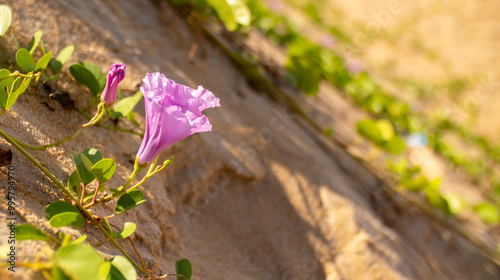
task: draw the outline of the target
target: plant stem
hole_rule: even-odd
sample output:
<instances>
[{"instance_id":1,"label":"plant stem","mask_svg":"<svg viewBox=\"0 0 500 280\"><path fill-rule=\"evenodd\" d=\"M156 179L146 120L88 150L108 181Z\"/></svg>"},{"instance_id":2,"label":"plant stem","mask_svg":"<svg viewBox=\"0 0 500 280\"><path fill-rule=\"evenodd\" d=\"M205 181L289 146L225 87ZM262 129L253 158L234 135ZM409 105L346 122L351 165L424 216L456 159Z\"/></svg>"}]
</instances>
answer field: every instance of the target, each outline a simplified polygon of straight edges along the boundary
<instances>
[{"instance_id":1,"label":"plant stem","mask_svg":"<svg viewBox=\"0 0 500 280\"><path fill-rule=\"evenodd\" d=\"M101 123L102 124L95 124L95 126L114 131L117 131L129 133L137 135L141 137L144 137L144 134L139 132L137 132L132 129L125 129L116 127L108 126L105 125ZM92 118L82 110L78 108L77 107L77 111L82 115L89 120ZM0 111L0 115L2 114Z\"/></svg>"},{"instance_id":2,"label":"plant stem","mask_svg":"<svg viewBox=\"0 0 500 280\"><path fill-rule=\"evenodd\" d=\"M52 147L57 146L63 143L73 139L77 136L83 131L84 127L83 126L78 130L74 133L74 134L63 139L52 143L40 146L35 146L29 145L14 139L14 141L24 148L27 148L33 150L41 150L43 151L50 147Z\"/></svg>"},{"instance_id":3,"label":"plant stem","mask_svg":"<svg viewBox=\"0 0 500 280\"><path fill-rule=\"evenodd\" d=\"M78 136L83 130L86 127L93 125L99 121L102 117L106 111L104 107L105 107L104 103L100 103L102 104L99 104L98 110L95 116L87 123L83 125L74 134L56 142L40 146L35 146L29 145L15 139L13 140L21 146L32 150L46 150L47 148L57 146L63 143L71 140Z\"/></svg>"},{"instance_id":4,"label":"plant stem","mask_svg":"<svg viewBox=\"0 0 500 280\"><path fill-rule=\"evenodd\" d=\"M52 174L35 159L28 153L23 148L18 142L2 130L0 128L0 135L3 137L17 149L25 156L36 166L48 177L52 180L61 191L72 200L78 203L79 205L78 199L73 196Z\"/></svg>"},{"instance_id":5,"label":"plant stem","mask_svg":"<svg viewBox=\"0 0 500 280\"><path fill-rule=\"evenodd\" d=\"M65 188L53 175L34 158L10 136L2 130L0 128L0 135L4 138L24 155L48 177L52 180L55 185L68 197L75 202L78 207L91 221L95 222L94 216ZM117 249L144 275L147 276L147 274L123 249L116 241L108 231L99 223L96 223L100 229L107 237L111 237L110 241L114 244Z\"/></svg>"},{"instance_id":6,"label":"plant stem","mask_svg":"<svg viewBox=\"0 0 500 280\"><path fill-rule=\"evenodd\" d=\"M105 202L109 201L126 193L133 189L137 188L139 186L147 180L148 176L152 171L158 157L157 157L150 166L149 170L145 176L140 182L129 189L127 189L128 187L139 172L143 170L146 166L141 166L138 161L138 158L136 158L133 172L124 186L121 187L121 190L114 193L96 201L96 203Z\"/></svg>"},{"instance_id":7,"label":"plant stem","mask_svg":"<svg viewBox=\"0 0 500 280\"><path fill-rule=\"evenodd\" d=\"M16 71L6 76L7 77L16 77L20 76L20 77L33 79L39 77L41 74L41 72L31 73L31 75L25 74L23 74L16 70Z\"/></svg>"}]
</instances>

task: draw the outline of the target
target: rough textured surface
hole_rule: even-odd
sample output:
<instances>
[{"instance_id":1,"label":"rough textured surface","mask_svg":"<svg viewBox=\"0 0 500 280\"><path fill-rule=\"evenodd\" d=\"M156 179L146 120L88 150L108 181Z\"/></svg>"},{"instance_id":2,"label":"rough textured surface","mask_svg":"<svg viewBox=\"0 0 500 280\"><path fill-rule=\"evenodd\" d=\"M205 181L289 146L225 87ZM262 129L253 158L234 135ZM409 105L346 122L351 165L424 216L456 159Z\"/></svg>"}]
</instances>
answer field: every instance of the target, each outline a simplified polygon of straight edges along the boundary
<instances>
[{"instance_id":1,"label":"rough textured surface","mask_svg":"<svg viewBox=\"0 0 500 280\"><path fill-rule=\"evenodd\" d=\"M118 226L128 219L139 224L135 242L148 267L156 273L173 272L173 258L189 257L194 264L194 279L494 279L499 273L498 267L461 236L447 230L413 207L401 197L391 192L346 152L318 135L298 116L249 86L245 77L238 72L219 48L193 30L165 2L137 0L125 1L22 1L8 1L14 12L13 29L24 44L37 29L42 29L47 48L57 52L67 44L76 44L76 51L70 62L89 60L105 68L117 61L127 64L127 74L122 86L133 91L146 72L160 71L175 80L193 86L202 84L221 99L221 108L206 110L214 128L214 132L195 135L169 148L164 155L175 155L174 163L164 172L147 182L144 189L148 203L111 221ZM26 143L45 144L71 134L85 119L75 111L66 110L33 87L0 120L1 129ZM138 136L92 127L74 140L45 152L32 152L59 180L66 180L73 168L68 148L78 152L93 146L118 162L118 171L111 183L117 185L127 178L141 140ZM14 154L12 165L16 167L18 183L17 193L23 202L17 213L22 220L47 228L48 224L42 211L47 204L64 198L42 174L17 151L1 140L0 149L11 148ZM90 95L65 77L58 85L59 89L68 91L78 107L84 107ZM19 258L41 254L42 243L30 241L19 248ZM102 238L94 226L86 226L83 230L92 244ZM21 270L17 274L0 275L6 279L39 279L39 274L26 274ZM199 52L191 63L187 59L191 44L200 39ZM1 168L0 192L5 196L6 172ZM119 254L110 244L99 248L106 255ZM97 215L108 215L113 211L111 206L96 208ZM11 62L13 49L2 49ZM5 203L2 199L0 217L5 218ZM11 38L1 38L1 43L12 44ZM6 228L0 228L0 236L7 236ZM128 243L124 243L125 250L132 251ZM55 110L51 111L43 102L47 102Z\"/></svg>"}]
</instances>

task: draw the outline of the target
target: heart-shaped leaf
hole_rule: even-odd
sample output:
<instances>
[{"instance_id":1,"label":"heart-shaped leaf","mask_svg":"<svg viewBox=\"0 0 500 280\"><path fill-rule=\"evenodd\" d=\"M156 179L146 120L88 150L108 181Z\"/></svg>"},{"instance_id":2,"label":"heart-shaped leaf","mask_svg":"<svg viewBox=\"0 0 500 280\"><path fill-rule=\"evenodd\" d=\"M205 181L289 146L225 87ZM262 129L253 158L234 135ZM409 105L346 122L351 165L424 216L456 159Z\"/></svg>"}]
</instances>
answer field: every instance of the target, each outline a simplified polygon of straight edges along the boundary
<instances>
[{"instance_id":1,"label":"heart-shaped leaf","mask_svg":"<svg viewBox=\"0 0 500 280\"><path fill-rule=\"evenodd\" d=\"M81 63L71 65L69 69L71 74L77 82L82 84L86 86L91 92L95 97L105 88L106 79L103 73L99 67L94 64L87 62L79 62Z\"/></svg>"},{"instance_id":2,"label":"heart-shaped leaf","mask_svg":"<svg viewBox=\"0 0 500 280\"><path fill-rule=\"evenodd\" d=\"M82 216L78 213L70 212L65 212L63 213L57 214L53 216L50 220L50 225L56 228L67 226L71 226L76 228L78 229L82 228L84 224L84 220Z\"/></svg>"},{"instance_id":3,"label":"heart-shaped leaf","mask_svg":"<svg viewBox=\"0 0 500 280\"><path fill-rule=\"evenodd\" d=\"M0 37L4 36L10 26L12 18L12 13L10 7L7 5L0 5Z\"/></svg>"},{"instance_id":4,"label":"heart-shaped leaf","mask_svg":"<svg viewBox=\"0 0 500 280\"><path fill-rule=\"evenodd\" d=\"M84 163L82 159L82 155L90 161L91 165L95 164L103 158L102 153L94 148L84 150L79 156L74 151L70 150L76 168L80 178L80 182L87 184L91 183L95 178L95 177L85 165L85 164L89 165L87 161Z\"/></svg>"},{"instance_id":5,"label":"heart-shaped leaf","mask_svg":"<svg viewBox=\"0 0 500 280\"><path fill-rule=\"evenodd\" d=\"M129 222L125 222L124 225L123 229L115 233L114 234L115 239L123 239L128 237L135 232L136 228L137 227L135 223Z\"/></svg>"},{"instance_id":6,"label":"heart-shaped leaf","mask_svg":"<svg viewBox=\"0 0 500 280\"><path fill-rule=\"evenodd\" d=\"M84 224L84 220L76 207L69 203L64 201L58 201L50 204L46 207L45 212L47 219L49 219L50 223L53 227L61 227L70 225L76 228L81 228Z\"/></svg>"},{"instance_id":7,"label":"heart-shaped leaf","mask_svg":"<svg viewBox=\"0 0 500 280\"><path fill-rule=\"evenodd\" d=\"M127 97L120 100L116 102L112 109L112 117L117 118L121 117L126 116L131 112L136 105L141 99L143 94L139 91L132 96Z\"/></svg>"},{"instance_id":8,"label":"heart-shaped leaf","mask_svg":"<svg viewBox=\"0 0 500 280\"><path fill-rule=\"evenodd\" d=\"M73 53L75 48L74 45L70 45L68 46L67 46L60 52L56 58L56 60L51 62L50 65L53 72L53 74L55 74L59 73L62 68L64 64L66 64Z\"/></svg>"},{"instance_id":9,"label":"heart-shaped leaf","mask_svg":"<svg viewBox=\"0 0 500 280\"><path fill-rule=\"evenodd\" d=\"M107 158L105 158L94 164L91 169L92 174L97 178L99 182L104 183L111 179L115 171L116 167L116 163L113 159Z\"/></svg>"},{"instance_id":10,"label":"heart-shaped leaf","mask_svg":"<svg viewBox=\"0 0 500 280\"><path fill-rule=\"evenodd\" d=\"M121 196L117 202L116 208L115 209L115 213L118 214L122 213L136 207L141 204L147 201L143 199L143 195L142 191L138 190L133 190Z\"/></svg>"},{"instance_id":11,"label":"heart-shaped leaf","mask_svg":"<svg viewBox=\"0 0 500 280\"><path fill-rule=\"evenodd\" d=\"M134 267L125 257L119 255L115 256L111 260L111 268L110 272L111 280L136 280L137 278L137 273Z\"/></svg>"},{"instance_id":12,"label":"heart-shaped leaf","mask_svg":"<svg viewBox=\"0 0 500 280\"><path fill-rule=\"evenodd\" d=\"M37 228L31 225L27 224L21 224L16 226L16 239L21 241L24 240L40 240L45 241L49 240L49 236L48 236Z\"/></svg>"},{"instance_id":13,"label":"heart-shaped leaf","mask_svg":"<svg viewBox=\"0 0 500 280\"><path fill-rule=\"evenodd\" d=\"M36 31L31 40L29 44L28 45L27 49L28 49L30 54L34 54L33 53L36 49L36 48L39 44L41 40L42 36L42 31L38 30L39 31Z\"/></svg>"},{"instance_id":14,"label":"heart-shaped leaf","mask_svg":"<svg viewBox=\"0 0 500 280\"><path fill-rule=\"evenodd\" d=\"M16 54L16 61L19 67L25 71L27 72L36 70L35 69L35 62L32 56L27 49L22 48L21 47Z\"/></svg>"},{"instance_id":15,"label":"heart-shaped leaf","mask_svg":"<svg viewBox=\"0 0 500 280\"><path fill-rule=\"evenodd\" d=\"M21 81L20 77L18 77L14 82L10 93L8 96L6 104L5 109L6 110L13 106L19 96L24 92L25 92L29 85L32 79L28 78L24 78L20 83L19 87L15 88L18 85L17 81Z\"/></svg>"},{"instance_id":16,"label":"heart-shaped leaf","mask_svg":"<svg viewBox=\"0 0 500 280\"><path fill-rule=\"evenodd\" d=\"M51 52L47 52L37 63L35 69L35 71L43 70L48 66L48 62L49 63L53 53Z\"/></svg>"},{"instance_id":17,"label":"heart-shaped leaf","mask_svg":"<svg viewBox=\"0 0 500 280\"><path fill-rule=\"evenodd\" d=\"M80 187L81 181L77 171L75 170L70 176L68 180L67 186L70 192L74 193L74 187L77 187L77 196L80 196Z\"/></svg>"},{"instance_id":18,"label":"heart-shaped leaf","mask_svg":"<svg viewBox=\"0 0 500 280\"><path fill-rule=\"evenodd\" d=\"M110 269L110 265L106 264L104 260L94 248L84 244L70 244L61 248L54 254L54 264L68 277L73 280L86 280L90 279L95 280L106 280Z\"/></svg>"},{"instance_id":19,"label":"heart-shaped leaf","mask_svg":"<svg viewBox=\"0 0 500 280\"><path fill-rule=\"evenodd\" d=\"M187 259L182 259L175 262L176 274L181 275L183 276L177 276L177 280L180 280L191 279L192 273L192 267L191 262Z\"/></svg>"}]
</instances>

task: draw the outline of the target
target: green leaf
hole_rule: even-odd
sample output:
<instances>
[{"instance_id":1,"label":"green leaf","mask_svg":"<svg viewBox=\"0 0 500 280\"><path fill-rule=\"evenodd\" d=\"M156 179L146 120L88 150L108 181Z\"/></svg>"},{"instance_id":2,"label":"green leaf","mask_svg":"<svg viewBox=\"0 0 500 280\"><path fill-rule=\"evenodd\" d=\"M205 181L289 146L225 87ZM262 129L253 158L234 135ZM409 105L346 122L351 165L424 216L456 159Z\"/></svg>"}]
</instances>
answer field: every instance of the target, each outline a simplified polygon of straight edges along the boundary
<instances>
[{"instance_id":1,"label":"green leaf","mask_svg":"<svg viewBox=\"0 0 500 280\"><path fill-rule=\"evenodd\" d=\"M117 118L121 117L126 116L130 113L139 101L140 101L142 97L142 93L138 90L134 95L124 98L116 102L112 109L112 117Z\"/></svg>"},{"instance_id":2,"label":"green leaf","mask_svg":"<svg viewBox=\"0 0 500 280\"><path fill-rule=\"evenodd\" d=\"M427 178L423 176L419 176L418 178L414 179L407 179L402 181L401 184L403 186L407 189L414 192L417 192L426 188L429 184L429 182Z\"/></svg>"},{"instance_id":3,"label":"green leaf","mask_svg":"<svg viewBox=\"0 0 500 280\"><path fill-rule=\"evenodd\" d=\"M83 154L81 154L79 155L86 169L90 171L93 165L93 164L88 157L87 157Z\"/></svg>"},{"instance_id":4,"label":"green leaf","mask_svg":"<svg viewBox=\"0 0 500 280\"><path fill-rule=\"evenodd\" d=\"M77 187L77 196L80 196L80 187L81 181L79 176L78 171L75 170L70 176L68 180L67 186L70 192L74 193L74 187Z\"/></svg>"},{"instance_id":5,"label":"green leaf","mask_svg":"<svg viewBox=\"0 0 500 280\"><path fill-rule=\"evenodd\" d=\"M100 89L99 93L100 92L102 92L105 86L106 82L106 75L104 74L99 66L90 62L85 61L80 63L92 73L98 82Z\"/></svg>"},{"instance_id":6,"label":"green leaf","mask_svg":"<svg viewBox=\"0 0 500 280\"><path fill-rule=\"evenodd\" d=\"M405 144L403 139L399 135L395 134L393 138L389 141L384 141L378 145L380 147L386 151L392 154L396 155L402 153L405 149Z\"/></svg>"},{"instance_id":7,"label":"green leaf","mask_svg":"<svg viewBox=\"0 0 500 280\"><path fill-rule=\"evenodd\" d=\"M214 0L207 0L208 4L214 9L217 14L219 18L224 24L229 31L234 31L237 29L238 25L234 16L233 11L231 7L226 1Z\"/></svg>"},{"instance_id":8,"label":"green leaf","mask_svg":"<svg viewBox=\"0 0 500 280\"><path fill-rule=\"evenodd\" d=\"M50 65L53 72L53 74L55 74L59 73L62 68L64 64L66 64L73 53L75 48L74 45L70 45L68 46L67 46L60 52L56 58L56 60L51 62Z\"/></svg>"},{"instance_id":9,"label":"green leaf","mask_svg":"<svg viewBox=\"0 0 500 280\"><path fill-rule=\"evenodd\" d=\"M84 183L88 183L86 181L86 172L85 174L86 169L82 161L80 156L76 154L73 150L70 149L70 152L74 163L76 168L76 170L80 179L80 182Z\"/></svg>"},{"instance_id":10,"label":"green leaf","mask_svg":"<svg viewBox=\"0 0 500 280\"><path fill-rule=\"evenodd\" d=\"M114 233L115 240L116 239L123 239L128 237L135 232L136 228L137 227L135 223L129 222L125 222L123 229L118 232Z\"/></svg>"},{"instance_id":11,"label":"green leaf","mask_svg":"<svg viewBox=\"0 0 500 280\"><path fill-rule=\"evenodd\" d=\"M79 155L76 155L75 151L70 150L74 163L79 175L80 179L81 182L87 184L91 183L95 178L94 176L86 166L82 160L81 154L82 155L86 158L89 159L92 165L96 163L102 159L103 157L101 153L96 149L94 148L90 148L92 149L87 149L84 151Z\"/></svg>"},{"instance_id":12,"label":"green leaf","mask_svg":"<svg viewBox=\"0 0 500 280\"><path fill-rule=\"evenodd\" d=\"M5 78L12 73L7 69L1 69L0 72L0 79L4 79Z\"/></svg>"},{"instance_id":13,"label":"green leaf","mask_svg":"<svg viewBox=\"0 0 500 280\"><path fill-rule=\"evenodd\" d=\"M104 260L95 249L87 245L81 244L70 244L61 248L54 254L54 264L60 269L72 280L106 280L109 273L110 268L109 264L106 264Z\"/></svg>"},{"instance_id":14,"label":"green leaf","mask_svg":"<svg viewBox=\"0 0 500 280\"><path fill-rule=\"evenodd\" d=\"M321 72L319 67L305 57L299 56L289 57L285 66L288 72L290 72L296 80L298 88L302 90L309 95L316 95L319 90L319 85L321 77Z\"/></svg>"},{"instance_id":15,"label":"green leaf","mask_svg":"<svg viewBox=\"0 0 500 280\"><path fill-rule=\"evenodd\" d=\"M102 153L98 150L94 148L90 148L85 150L80 154L84 155L94 164L103 159L103 157Z\"/></svg>"},{"instance_id":16,"label":"green leaf","mask_svg":"<svg viewBox=\"0 0 500 280\"><path fill-rule=\"evenodd\" d=\"M111 262L111 268L110 273L111 279L109 280L136 280L137 278L137 273L134 267L125 257L118 255L113 257L110 262Z\"/></svg>"},{"instance_id":17,"label":"green leaf","mask_svg":"<svg viewBox=\"0 0 500 280\"><path fill-rule=\"evenodd\" d=\"M29 52L29 51L23 48L20 48L16 54L16 61L19 67L22 69L27 72L36 70L35 69L35 62L32 56Z\"/></svg>"},{"instance_id":18,"label":"green leaf","mask_svg":"<svg viewBox=\"0 0 500 280\"><path fill-rule=\"evenodd\" d=\"M500 217L498 209L493 205L489 203L485 202L474 206L473 209L484 222L491 225L497 225L500 221Z\"/></svg>"},{"instance_id":19,"label":"green leaf","mask_svg":"<svg viewBox=\"0 0 500 280\"><path fill-rule=\"evenodd\" d=\"M231 7L234 19L236 22L242 25L247 26L250 24L251 20L251 13L249 9L246 5L244 1L240 0L234 0L232 1L226 1L230 6Z\"/></svg>"},{"instance_id":20,"label":"green leaf","mask_svg":"<svg viewBox=\"0 0 500 280\"><path fill-rule=\"evenodd\" d=\"M138 190L133 190L129 192L120 197L118 201L115 209L115 213L118 214L122 213L136 207L141 204L147 201L143 199L143 195L142 191Z\"/></svg>"},{"instance_id":21,"label":"green leaf","mask_svg":"<svg viewBox=\"0 0 500 280\"><path fill-rule=\"evenodd\" d=\"M16 239L21 241L24 240L40 240L45 241L49 240L49 236L48 236L37 228L31 225L27 224L21 224L16 226Z\"/></svg>"},{"instance_id":22,"label":"green leaf","mask_svg":"<svg viewBox=\"0 0 500 280\"><path fill-rule=\"evenodd\" d=\"M80 244L84 242L87 238L87 235L83 235L81 236L76 239L72 241L71 240L71 244Z\"/></svg>"},{"instance_id":23,"label":"green leaf","mask_svg":"<svg viewBox=\"0 0 500 280\"><path fill-rule=\"evenodd\" d=\"M373 121L369 119L364 119L360 121L357 124L356 128L359 134L367 139L372 141L374 142L378 142L381 140L382 136L379 128L377 124Z\"/></svg>"},{"instance_id":24,"label":"green leaf","mask_svg":"<svg viewBox=\"0 0 500 280\"><path fill-rule=\"evenodd\" d=\"M33 53L36 49L36 48L39 44L41 40L42 35L42 31L38 30L39 31L36 31L31 40L27 48L28 49L30 54L34 54Z\"/></svg>"},{"instance_id":25,"label":"green leaf","mask_svg":"<svg viewBox=\"0 0 500 280\"><path fill-rule=\"evenodd\" d=\"M52 52L48 52L40 59L36 65L35 70L36 71L43 70L48 66L48 62L49 63L53 53Z\"/></svg>"},{"instance_id":26,"label":"green leaf","mask_svg":"<svg viewBox=\"0 0 500 280\"><path fill-rule=\"evenodd\" d=\"M56 266L52 266L51 270L52 278L55 280L73 280L66 275L65 275L63 271Z\"/></svg>"},{"instance_id":27,"label":"green leaf","mask_svg":"<svg viewBox=\"0 0 500 280\"><path fill-rule=\"evenodd\" d=\"M447 201L439 192L439 191L429 188L427 190L427 198L431 205L442 210L446 215L451 215L452 213L450 209L449 205Z\"/></svg>"},{"instance_id":28,"label":"green leaf","mask_svg":"<svg viewBox=\"0 0 500 280\"><path fill-rule=\"evenodd\" d=\"M86 86L91 92L95 97L104 89L105 85L106 79L104 75L98 66L88 62L82 62L80 63L71 65L69 69L71 74L77 82L82 84Z\"/></svg>"},{"instance_id":29,"label":"green leaf","mask_svg":"<svg viewBox=\"0 0 500 280\"><path fill-rule=\"evenodd\" d=\"M13 87L10 94L8 96L6 104L5 109L6 110L13 106L14 104L17 100L20 95L25 92L29 85L32 79L28 78L24 78L18 88L14 90L13 88L17 85L15 80L12 86L14 86ZM21 79L17 80L20 81L20 80ZM20 78L22 77L17 77Z\"/></svg>"},{"instance_id":30,"label":"green leaf","mask_svg":"<svg viewBox=\"0 0 500 280\"><path fill-rule=\"evenodd\" d=\"M179 276L178 275L177 280L184 280L186 279L184 278L191 279L192 273L192 267L191 262L187 259L182 259L175 262L176 274L181 275L182 275L186 278L181 277Z\"/></svg>"},{"instance_id":31,"label":"green leaf","mask_svg":"<svg viewBox=\"0 0 500 280\"><path fill-rule=\"evenodd\" d=\"M115 171L116 167L116 163L113 159L107 158L105 158L94 164L91 169L92 174L100 181L98 182L104 183L111 179Z\"/></svg>"},{"instance_id":32,"label":"green leaf","mask_svg":"<svg viewBox=\"0 0 500 280\"><path fill-rule=\"evenodd\" d=\"M467 204L465 200L461 197L455 194L449 193L443 196L443 197L447 202L449 206L450 211L453 215L457 215L461 213L467 206Z\"/></svg>"},{"instance_id":33,"label":"green leaf","mask_svg":"<svg viewBox=\"0 0 500 280\"><path fill-rule=\"evenodd\" d=\"M9 90L12 86L16 78L12 77L8 77L0 80L0 108L4 109L5 110L7 103L8 98ZM6 71L9 71L6 69L2 69L0 72L2 72L2 75L6 75Z\"/></svg>"},{"instance_id":34,"label":"green leaf","mask_svg":"<svg viewBox=\"0 0 500 280\"><path fill-rule=\"evenodd\" d=\"M50 225L53 227L57 228L66 226L70 226L74 227L78 229L82 228L84 224L84 220L82 216L78 213L70 212L65 212L63 213L57 214L53 216L50 220Z\"/></svg>"},{"instance_id":35,"label":"green leaf","mask_svg":"<svg viewBox=\"0 0 500 280\"><path fill-rule=\"evenodd\" d=\"M0 5L0 37L4 36L10 26L12 18L12 13L10 7L7 5Z\"/></svg>"},{"instance_id":36,"label":"green leaf","mask_svg":"<svg viewBox=\"0 0 500 280\"><path fill-rule=\"evenodd\" d=\"M394 128L391 122L387 120L378 120L377 123L376 123L381 135L381 139L385 141L390 141L393 139L394 135Z\"/></svg>"},{"instance_id":37,"label":"green leaf","mask_svg":"<svg viewBox=\"0 0 500 280\"><path fill-rule=\"evenodd\" d=\"M70 225L78 229L84 226L84 219L80 214L77 208L71 204L67 202L62 201L58 201L48 205L45 210L46 217L49 219L50 223L53 227L61 227Z\"/></svg>"}]
</instances>

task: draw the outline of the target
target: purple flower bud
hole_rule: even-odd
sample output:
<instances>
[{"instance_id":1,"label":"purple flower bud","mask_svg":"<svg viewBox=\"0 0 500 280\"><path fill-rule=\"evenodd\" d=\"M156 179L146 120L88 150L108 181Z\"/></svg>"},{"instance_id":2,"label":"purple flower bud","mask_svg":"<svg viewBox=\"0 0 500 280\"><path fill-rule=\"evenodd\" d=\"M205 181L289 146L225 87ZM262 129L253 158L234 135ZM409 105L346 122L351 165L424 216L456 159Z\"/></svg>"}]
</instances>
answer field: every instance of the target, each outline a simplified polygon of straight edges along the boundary
<instances>
[{"instance_id":1,"label":"purple flower bud","mask_svg":"<svg viewBox=\"0 0 500 280\"><path fill-rule=\"evenodd\" d=\"M212 127L207 117L201 114L204 109L209 108L219 107L220 100L211 92L200 86L196 89L176 83L157 72L155 73L148 73L143 80L144 84L140 89L143 94L145 102L146 124L146 128L142 144L137 154L137 157L140 164L150 163L165 149L170 145L195 133L200 132L211 131Z\"/></svg>"},{"instance_id":2,"label":"purple flower bud","mask_svg":"<svg viewBox=\"0 0 500 280\"><path fill-rule=\"evenodd\" d=\"M101 95L101 100L107 104L107 105L111 105L115 101L117 96L118 84L124 79L125 75L125 71L126 65L121 63L117 63L110 66L110 70L108 74L106 85Z\"/></svg>"}]
</instances>

